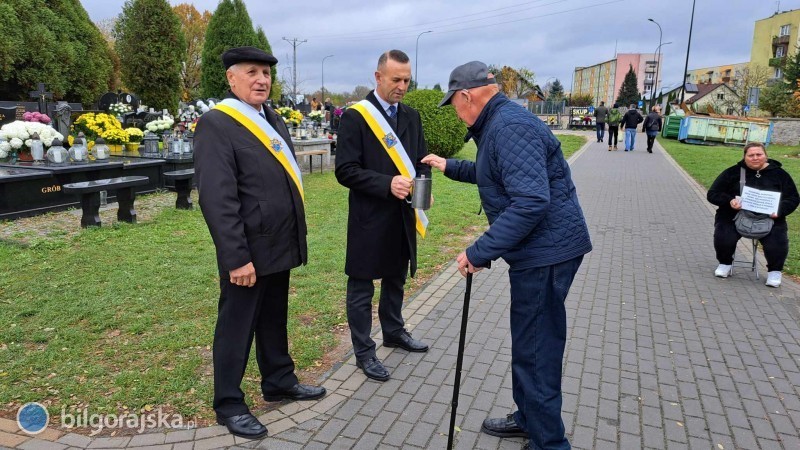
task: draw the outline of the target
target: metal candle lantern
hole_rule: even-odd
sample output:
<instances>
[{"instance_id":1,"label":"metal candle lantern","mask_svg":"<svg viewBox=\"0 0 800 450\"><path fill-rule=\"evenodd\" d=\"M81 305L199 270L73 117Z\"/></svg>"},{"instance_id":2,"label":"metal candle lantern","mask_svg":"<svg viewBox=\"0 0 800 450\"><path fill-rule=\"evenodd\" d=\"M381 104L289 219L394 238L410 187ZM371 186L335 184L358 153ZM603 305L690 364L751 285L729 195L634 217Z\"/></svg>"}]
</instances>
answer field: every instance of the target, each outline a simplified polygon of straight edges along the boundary
<instances>
[{"instance_id":1,"label":"metal candle lantern","mask_svg":"<svg viewBox=\"0 0 800 450\"><path fill-rule=\"evenodd\" d=\"M73 144L68 152L69 160L73 162L86 162L88 159L88 150L84 142L85 136L83 133L80 133L78 137L73 141Z\"/></svg>"},{"instance_id":2,"label":"metal candle lantern","mask_svg":"<svg viewBox=\"0 0 800 450\"><path fill-rule=\"evenodd\" d=\"M144 154L154 155L159 153L159 137L152 133L148 132L143 136Z\"/></svg>"}]
</instances>

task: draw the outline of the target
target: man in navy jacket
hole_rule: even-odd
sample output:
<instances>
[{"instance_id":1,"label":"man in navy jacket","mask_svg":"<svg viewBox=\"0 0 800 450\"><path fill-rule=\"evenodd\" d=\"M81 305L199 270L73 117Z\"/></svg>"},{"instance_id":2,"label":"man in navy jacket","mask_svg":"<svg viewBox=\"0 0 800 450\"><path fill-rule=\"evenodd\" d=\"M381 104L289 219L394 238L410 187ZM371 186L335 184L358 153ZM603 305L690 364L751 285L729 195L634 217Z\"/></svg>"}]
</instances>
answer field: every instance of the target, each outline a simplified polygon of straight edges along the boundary
<instances>
[{"instance_id":1,"label":"man in navy jacket","mask_svg":"<svg viewBox=\"0 0 800 450\"><path fill-rule=\"evenodd\" d=\"M476 272L501 256L508 263L511 289L512 391L518 410L506 417L485 419L481 431L500 437L528 437L530 448L569 448L561 415L561 370L566 338L566 319L565 298L584 255L592 249L588 231L568 166L561 151L560 143L543 122L499 92L495 81L484 62L473 61L458 67L451 73L448 91L440 106L452 103L459 118L469 126L468 138L474 139L478 147L476 162L442 158L430 154L421 161L443 171L448 178L478 185L481 201L490 224L489 229L457 257L459 272Z\"/></svg>"}]
</instances>

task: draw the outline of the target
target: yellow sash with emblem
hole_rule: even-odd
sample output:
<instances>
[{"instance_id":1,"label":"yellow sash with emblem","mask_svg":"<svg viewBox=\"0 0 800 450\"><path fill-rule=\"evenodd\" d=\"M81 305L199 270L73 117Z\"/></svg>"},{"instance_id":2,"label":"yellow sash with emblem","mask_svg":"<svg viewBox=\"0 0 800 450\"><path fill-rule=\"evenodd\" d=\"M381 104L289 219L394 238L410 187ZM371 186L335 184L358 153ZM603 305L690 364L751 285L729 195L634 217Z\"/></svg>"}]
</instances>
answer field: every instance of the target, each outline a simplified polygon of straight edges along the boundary
<instances>
[{"instance_id":1,"label":"yellow sash with emblem","mask_svg":"<svg viewBox=\"0 0 800 450\"><path fill-rule=\"evenodd\" d=\"M377 108L369 100L362 100L351 107L362 115L366 122L381 144L397 168L401 175L413 179L416 177L415 165L413 164L399 139L395 135L391 127ZM419 209L415 209L416 223L416 231L425 239L428 220L423 210Z\"/></svg>"},{"instance_id":2,"label":"yellow sash with emblem","mask_svg":"<svg viewBox=\"0 0 800 450\"><path fill-rule=\"evenodd\" d=\"M249 130L268 150L280 163L296 186L301 197L304 202L304 192L301 172L294 157L289 150L289 146L278 132L253 108L236 99L228 98L217 104L214 108L228 115Z\"/></svg>"}]
</instances>

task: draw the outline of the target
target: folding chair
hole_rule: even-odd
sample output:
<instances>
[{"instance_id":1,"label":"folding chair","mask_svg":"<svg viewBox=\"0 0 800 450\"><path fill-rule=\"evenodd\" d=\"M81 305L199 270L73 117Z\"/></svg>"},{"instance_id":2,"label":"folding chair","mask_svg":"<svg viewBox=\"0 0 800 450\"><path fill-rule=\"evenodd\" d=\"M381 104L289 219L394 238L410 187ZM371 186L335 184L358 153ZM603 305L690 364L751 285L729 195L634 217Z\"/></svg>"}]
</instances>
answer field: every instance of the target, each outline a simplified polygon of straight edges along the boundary
<instances>
[{"instance_id":1,"label":"folding chair","mask_svg":"<svg viewBox=\"0 0 800 450\"><path fill-rule=\"evenodd\" d=\"M736 260L736 255L734 255L734 259L731 270L731 275L733 275L733 267L735 267L737 263L750 265L751 271L754 271L756 275L756 279L759 279L759 271L757 262L758 254L757 249L759 240L755 239L751 239L752 245L752 252L753 254L752 261L748 260Z\"/></svg>"}]
</instances>

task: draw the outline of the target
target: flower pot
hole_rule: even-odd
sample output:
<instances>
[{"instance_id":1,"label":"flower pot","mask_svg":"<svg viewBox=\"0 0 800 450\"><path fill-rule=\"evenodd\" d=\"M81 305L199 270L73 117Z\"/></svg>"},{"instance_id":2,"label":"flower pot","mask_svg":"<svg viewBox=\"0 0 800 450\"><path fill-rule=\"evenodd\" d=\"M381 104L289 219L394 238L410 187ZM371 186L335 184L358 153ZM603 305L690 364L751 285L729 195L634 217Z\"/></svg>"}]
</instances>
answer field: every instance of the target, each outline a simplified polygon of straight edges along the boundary
<instances>
[{"instance_id":1,"label":"flower pot","mask_svg":"<svg viewBox=\"0 0 800 450\"><path fill-rule=\"evenodd\" d=\"M22 151L17 154L17 157L18 161L33 161L33 159L32 154L28 151Z\"/></svg>"},{"instance_id":2,"label":"flower pot","mask_svg":"<svg viewBox=\"0 0 800 450\"><path fill-rule=\"evenodd\" d=\"M123 150L123 145L121 144L108 144L109 150L111 154L122 154Z\"/></svg>"},{"instance_id":3,"label":"flower pot","mask_svg":"<svg viewBox=\"0 0 800 450\"><path fill-rule=\"evenodd\" d=\"M138 142L130 142L125 144L125 150L130 154L134 156L138 156L139 155L139 151L140 143Z\"/></svg>"}]
</instances>

